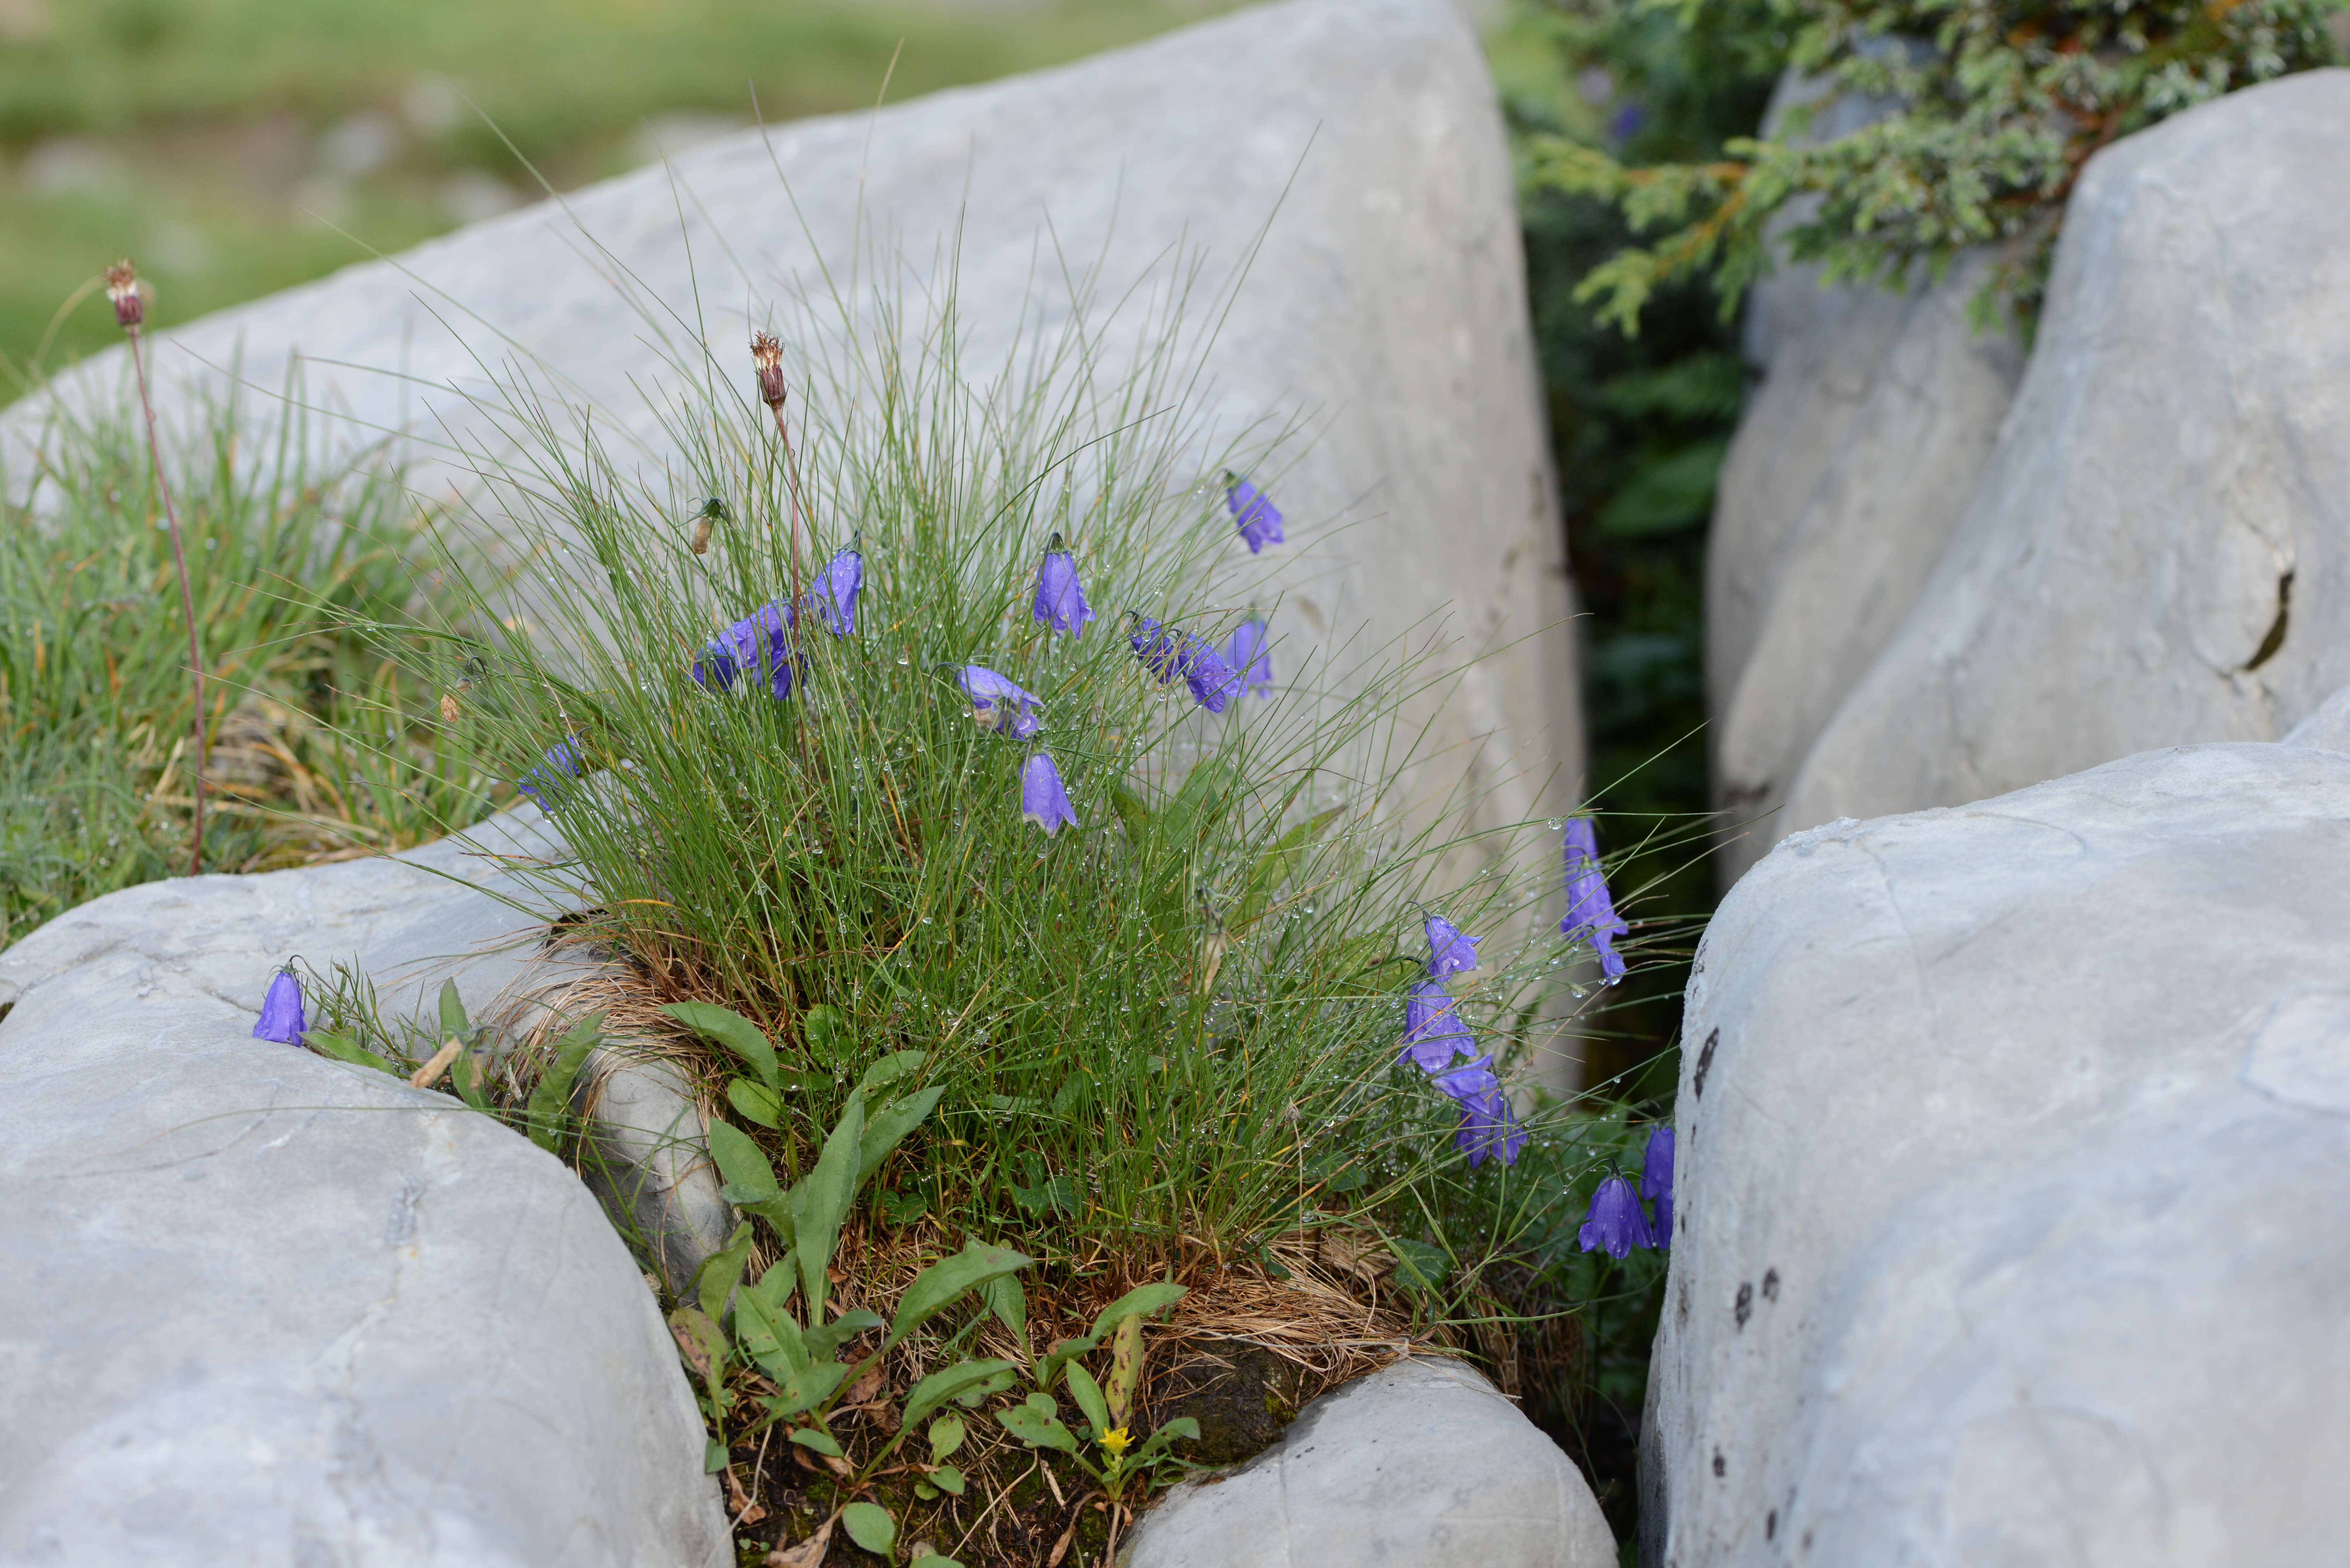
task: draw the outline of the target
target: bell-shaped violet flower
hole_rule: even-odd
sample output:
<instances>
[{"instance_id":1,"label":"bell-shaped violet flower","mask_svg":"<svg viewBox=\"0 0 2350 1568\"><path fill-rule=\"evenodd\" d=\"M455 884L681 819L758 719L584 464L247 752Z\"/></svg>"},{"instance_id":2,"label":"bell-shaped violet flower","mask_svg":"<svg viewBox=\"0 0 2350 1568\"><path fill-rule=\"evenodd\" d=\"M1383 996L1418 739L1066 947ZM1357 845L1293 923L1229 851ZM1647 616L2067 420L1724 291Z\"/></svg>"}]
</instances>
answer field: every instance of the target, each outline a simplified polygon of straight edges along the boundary
<instances>
[{"instance_id":1,"label":"bell-shaped violet flower","mask_svg":"<svg viewBox=\"0 0 2350 1568\"><path fill-rule=\"evenodd\" d=\"M1570 939L1586 936L1600 957L1606 980L1611 983L1626 972L1626 962L1613 946L1613 937L1628 931L1628 926L1614 910L1611 897L1599 864L1593 825L1587 817L1569 819L1563 838L1568 908L1560 929Z\"/></svg>"},{"instance_id":2,"label":"bell-shaped violet flower","mask_svg":"<svg viewBox=\"0 0 2350 1568\"><path fill-rule=\"evenodd\" d=\"M1182 673L1196 701L1211 712L1223 712L1231 696L1239 692L1242 678L1224 659L1214 644L1203 639L1185 638L1180 645Z\"/></svg>"},{"instance_id":3,"label":"bell-shaped violet flower","mask_svg":"<svg viewBox=\"0 0 2350 1568\"><path fill-rule=\"evenodd\" d=\"M1050 754L1041 750L1033 753L1023 764L1021 811L1023 819L1042 827L1049 838L1063 825L1076 826L1080 825Z\"/></svg>"},{"instance_id":4,"label":"bell-shaped violet flower","mask_svg":"<svg viewBox=\"0 0 2350 1568\"><path fill-rule=\"evenodd\" d=\"M1398 1061L1409 1060L1431 1075L1443 1070L1455 1055L1471 1058L1477 1054L1473 1039L1454 1009L1452 1000L1439 981L1425 980L1418 983L1407 1002L1405 1043Z\"/></svg>"},{"instance_id":5,"label":"bell-shaped violet flower","mask_svg":"<svg viewBox=\"0 0 2350 1568\"><path fill-rule=\"evenodd\" d=\"M1134 628L1129 637L1130 645L1147 670L1162 684L1183 678L1196 701L1211 712L1222 712L1240 683L1240 677L1226 662L1212 643L1136 613L1128 618Z\"/></svg>"},{"instance_id":6,"label":"bell-shaped violet flower","mask_svg":"<svg viewBox=\"0 0 2350 1568\"><path fill-rule=\"evenodd\" d=\"M1577 1233L1581 1251L1605 1251L1612 1257L1621 1261L1634 1248L1653 1248L1657 1242L1632 1184L1618 1175L1603 1180L1594 1194L1586 1220Z\"/></svg>"},{"instance_id":7,"label":"bell-shaped violet flower","mask_svg":"<svg viewBox=\"0 0 2350 1568\"><path fill-rule=\"evenodd\" d=\"M1263 621L1252 618L1236 628L1225 654L1226 660L1240 674L1243 691L1262 700L1270 698L1273 674L1268 649L1267 628Z\"/></svg>"},{"instance_id":8,"label":"bell-shaped violet flower","mask_svg":"<svg viewBox=\"0 0 2350 1568\"><path fill-rule=\"evenodd\" d=\"M1161 684L1170 683L1183 672L1178 644L1180 634L1171 632L1158 621L1136 613L1129 615L1129 644L1146 670Z\"/></svg>"},{"instance_id":9,"label":"bell-shaped violet flower","mask_svg":"<svg viewBox=\"0 0 2350 1568\"><path fill-rule=\"evenodd\" d=\"M1085 624L1097 617L1086 601L1072 556L1064 549L1062 535L1052 534L1039 572L1033 609L1034 619L1057 632L1082 637Z\"/></svg>"},{"instance_id":10,"label":"bell-shaped violet flower","mask_svg":"<svg viewBox=\"0 0 2350 1568\"><path fill-rule=\"evenodd\" d=\"M515 786L550 815L562 805L568 790L565 780L581 775L585 765L575 736L560 742L544 754L542 764L531 770Z\"/></svg>"},{"instance_id":11,"label":"bell-shaped violet flower","mask_svg":"<svg viewBox=\"0 0 2350 1568\"><path fill-rule=\"evenodd\" d=\"M307 1027L301 987L291 968L279 970L267 988L259 1019L252 1032L253 1038L297 1045Z\"/></svg>"},{"instance_id":12,"label":"bell-shaped violet flower","mask_svg":"<svg viewBox=\"0 0 2350 1568\"><path fill-rule=\"evenodd\" d=\"M1461 1125L1456 1135L1456 1147L1467 1154L1469 1165L1473 1170L1488 1158L1498 1156L1505 1166L1513 1166L1528 1137L1515 1116L1505 1094L1497 1088L1459 1099Z\"/></svg>"},{"instance_id":13,"label":"bell-shaped violet flower","mask_svg":"<svg viewBox=\"0 0 2350 1568\"><path fill-rule=\"evenodd\" d=\"M775 700L787 699L793 683L792 631L796 618L789 605L774 601L727 628L695 659L691 673L695 682L725 692L745 670L761 674Z\"/></svg>"},{"instance_id":14,"label":"bell-shaped violet flower","mask_svg":"<svg viewBox=\"0 0 2350 1568\"><path fill-rule=\"evenodd\" d=\"M1036 716L1042 701L1000 673L974 665L962 668L956 680L972 704L973 717L983 727L1018 739L1025 739L1041 730L1041 720Z\"/></svg>"},{"instance_id":15,"label":"bell-shaped violet flower","mask_svg":"<svg viewBox=\"0 0 2350 1568\"><path fill-rule=\"evenodd\" d=\"M864 565L861 552L853 547L837 551L818 577L812 596L814 610L836 636L847 636L854 633L857 601L864 581Z\"/></svg>"},{"instance_id":16,"label":"bell-shaped violet flower","mask_svg":"<svg viewBox=\"0 0 2350 1568\"><path fill-rule=\"evenodd\" d=\"M1498 1092L1501 1086L1499 1079L1492 1070L1493 1060L1490 1053L1477 1056L1466 1064L1431 1075L1431 1082L1438 1090L1457 1102L1464 1102L1480 1096Z\"/></svg>"},{"instance_id":17,"label":"bell-shaped violet flower","mask_svg":"<svg viewBox=\"0 0 2350 1568\"><path fill-rule=\"evenodd\" d=\"M1442 917L1431 914L1425 918L1425 934L1430 951L1427 965L1427 974L1434 979L1449 973L1473 971L1479 967L1475 939L1467 937Z\"/></svg>"},{"instance_id":18,"label":"bell-shaped violet flower","mask_svg":"<svg viewBox=\"0 0 2350 1568\"><path fill-rule=\"evenodd\" d=\"M1240 534L1253 553L1259 553L1266 544L1285 543L1281 512L1248 481L1225 472L1228 508L1236 520Z\"/></svg>"},{"instance_id":19,"label":"bell-shaped violet flower","mask_svg":"<svg viewBox=\"0 0 2350 1568\"><path fill-rule=\"evenodd\" d=\"M1654 1201L1656 1245L1669 1248L1672 1228L1675 1134L1669 1126L1654 1129L1647 1143L1639 1188L1640 1196Z\"/></svg>"}]
</instances>

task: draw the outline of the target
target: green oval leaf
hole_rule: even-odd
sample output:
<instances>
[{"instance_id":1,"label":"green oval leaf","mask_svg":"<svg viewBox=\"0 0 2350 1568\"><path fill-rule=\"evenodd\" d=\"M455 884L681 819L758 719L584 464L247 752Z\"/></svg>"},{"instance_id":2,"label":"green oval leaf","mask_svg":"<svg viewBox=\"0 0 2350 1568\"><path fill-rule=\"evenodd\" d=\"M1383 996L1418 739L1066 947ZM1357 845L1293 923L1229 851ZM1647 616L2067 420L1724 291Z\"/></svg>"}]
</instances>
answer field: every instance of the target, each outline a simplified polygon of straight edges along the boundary
<instances>
[{"instance_id":1,"label":"green oval leaf","mask_svg":"<svg viewBox=\"0 0 2350 1568\"><path fill-rule=\"evenodd\" d=\"M854 1542L862 1548L878 1554L887 1555L894 1546L897 1532L895 1522L888 1512L877 1505L863 1501L847 1504L840 1512L841 1521Z\"/></svg>"}]
</instances>

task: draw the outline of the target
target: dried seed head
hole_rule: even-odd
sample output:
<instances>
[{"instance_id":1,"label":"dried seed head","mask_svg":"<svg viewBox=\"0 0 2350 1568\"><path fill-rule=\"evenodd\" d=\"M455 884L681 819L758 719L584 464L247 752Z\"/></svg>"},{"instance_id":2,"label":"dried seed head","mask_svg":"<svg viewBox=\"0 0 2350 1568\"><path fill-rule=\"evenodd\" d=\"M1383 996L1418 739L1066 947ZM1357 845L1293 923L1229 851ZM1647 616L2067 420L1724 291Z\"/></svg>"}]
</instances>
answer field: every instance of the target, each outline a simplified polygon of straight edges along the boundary
<instances>
[{"instance_id":1,"label":"dried seed head","mask_svg":"<svg viewBox=\"0 0 2350 1568\"><path fill-rule=\"evenodd\" d=\"M782 346L776 337L767 332L759 332L753 339L751 350L762 399L770 408L781 408L786 398L782 368Z\"/></svg>"},{"instance_id":2,"label":"dried seed head","mask_svg":"<svg viewBox=\"0 0 2350 1568\"><path fill-rule=\"evenodd\" d=\"M105 275L107 296L114 309L119 326L127 330L136 329L144 320L144 295L132 263L127 258L107 267Z\"/></svg>"},{"instance_id":3,"label":"dried seed head","mask_svg":"<svg viewBox=\"0 0 2350 1568\"><path fill-rule=\"evenodd\" d=\"M456 722L462 715L462 707L453 693L443 693L440 699L439 711L444 722Z\"/></svg>"}]
</instances>

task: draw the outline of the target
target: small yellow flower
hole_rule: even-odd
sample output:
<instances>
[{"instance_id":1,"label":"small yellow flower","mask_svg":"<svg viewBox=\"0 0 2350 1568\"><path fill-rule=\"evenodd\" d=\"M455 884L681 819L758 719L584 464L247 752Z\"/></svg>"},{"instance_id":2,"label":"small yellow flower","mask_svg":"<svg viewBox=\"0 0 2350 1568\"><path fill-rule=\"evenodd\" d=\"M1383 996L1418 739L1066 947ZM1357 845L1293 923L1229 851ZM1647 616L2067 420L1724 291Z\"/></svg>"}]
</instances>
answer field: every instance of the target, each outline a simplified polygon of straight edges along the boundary
<instances>
[{"instance_id":1,"label":"small yellow flower","mask_svg":"<svg viewBox=\"0 0 2350 1568\"><path fill-rule=\"evenodd\" d=\"M1132 1441L1129 1430L1127 1427L1120 1427L1101 1435L1098 1440L1101 1447L1115 1459L1121 1457Z\"/></svg>"}]
</instances>

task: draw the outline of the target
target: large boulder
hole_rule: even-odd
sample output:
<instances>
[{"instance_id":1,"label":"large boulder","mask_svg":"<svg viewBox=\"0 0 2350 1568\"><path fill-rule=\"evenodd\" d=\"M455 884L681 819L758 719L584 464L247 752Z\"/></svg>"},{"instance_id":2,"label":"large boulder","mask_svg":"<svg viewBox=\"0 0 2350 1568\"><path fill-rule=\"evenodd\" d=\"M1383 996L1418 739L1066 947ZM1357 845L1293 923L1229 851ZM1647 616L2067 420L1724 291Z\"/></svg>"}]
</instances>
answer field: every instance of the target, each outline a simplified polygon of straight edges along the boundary
<instances>
[{"instance_id":1,"label":"large boulder","mask_svg":"<svg viewBox=\"0 0 2350 1568\"><path fill-rule=\"evenodd\" d=\"M1223 555L1250 596L1282 604L1277 659L1291 673L1328 653L1343 663L1440 629L1459 654L1490 650L1455 689L1431 680L1403 718L1441 765L1418 794L1461 787L1460 835L1565 812L1581 787L1581 732L1563 542L1532 344L1511 161L1494 91L1473 28L1448 0L1301 0L1238 15L1060 69L866 112L724 137L652 167L159 336L156 357L174 410L224 387L229 366L265 389L301 365L314 439L359 445L391 429L415 431L413 487L430 495L469 477L447 449L496 452L504 435L479 406L486 368L522 367L560 401L591 403L608 449L635 452L660 504L691 509L691 472L645 397L672 391L705 337L717 371L750 387L746 339L755 325L797 333L838 290L853 312L902 292L915 316L952 284L970 376L997 375L1015 341L1047 342L1090 296L1097 317L1122 298L1128 323L1183 291L1202 373L1172 388L1200 405L1190 450L1206 470L1227 447L1259 448L1286 426L1305 429L1263 477L1288 518L1289 544L1253 559L1234 536ZM55 389L67 400L115 399L125 373L120 352L99 357ZM0 426L0 458L37 441L44 407L28 403Z\"/></svg>"},{"instance_id":2,"label":"large boulder","mask_svg":"<svg viewBox=\"0 0 2350 1568\"><path fill-rule=\"evenodd\" d=\"M1939 282L1918 275L1903 289L1826 283L1820 265L1784 265L1749 292L1742 346L1755 382L1720 478L1707 554L1706 649L1714 805L1721 815L1714 866L1725 889L1784 832L1777 816L1789 784L1818 734L1898 627L1939 556L1987 462L2021 376L2025 354L2011 327L1975 328L1970 312L1994 258L1971 252ZM1824 142L1854 132L1880 118L1888 106L1791 70L1775 88L1763 133ZM1809 213L1808 198L1790 211L1789 220Z\"/></svg>"},{"instance_id":3,"label":"large boulder","mask_svg":"<svg viewBox=\"0 0 2350 1568\"><path fill-rule=\"evenodd\" d=\"M1778 809L1812 744L1885 646L1939 561L1987 464L2026 358L2016 334L2002 325L1978 331L1970 312L1992 262L1978 252L1937 283L1921 282L1903 292L1849 285L1824 286L1817 266L1792 268L1762 282L1752 294L1746 333L1748 358L1762 373L1724 465L1708 549L1707 644L1715 806L1722 815L1716 875L1727 888L1781 836Z\"/></svg>"},{"instance_id":4,"label":"large boulder","mask_svg":"<svg viewBox=\"0 0 2350 1568\"><path fill-rule=\"evenodd\" d=\"M1643 1562L1652 1568L1798 1563L1826 1568L2330 1562L2350 1533L2350 1426L2340 1418L2350 1371L2342 1302L2350 1293L2350 992L2341 958L2350 922L2350 755L2303 746L2231 743L2151 753L1970 806L1819 828L1784 841L1726 898L1698 953L1679 1097L1677 1223L1643 1439Z\"/></svg>"},{"instance_id":5,"label":"large boulder","mask_svg":"<svg viewBox=\"0 0 2350 1568\"><path fill-rule=\"evenodd\" d=\"M446 1096L250 1034L274 968L297 952L323 971L340 961L376 977L387 1016L413 1013L452 978L474 1017L530 989L544 893L515 870L552 847L532 809L403 857L255 876L177 879L120 891L51 921L0 957L0 1562L28 1564L592 1563L663 1568L732 1561L726 1521L702 1462L704 1430L653 1295L597 1200L570 1171L528 1141Z\"/></svg>"},{"instance_id":6,"label":"large boulder","mask_svg":"<svg viewBox=\"0 0 2350 1568\"><path fill-rule=\"evenodd\" d=\"M1615 1568L1618 1552L1596 1502L1576 1467L1487 1380L1454 1362L1412 1358L1345 1385L1305 1407L1274 1447L1234 1472L1180 1484L1148 1515L1118 1568Z\"/></svg>"},{"instance_id":7,"label":"large boulder","mask_svg":"<svg viewBox=\"0 0 2350 1568\"><path fill-rule=\"evenodd\" d=\"M1897 633L1820 736L1789 789L1783 828L1977 799L2162 744L2276 738L2350 679L2350 70L2303 74L2229 96L2111 145L2089 162L2073 196L2033 358L1988 469L1934 574ZM1909 451L1886 447L1879 462L1908 464Z\"/></svg>"}]
</instances>

